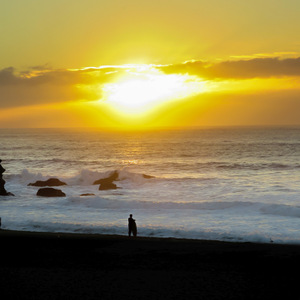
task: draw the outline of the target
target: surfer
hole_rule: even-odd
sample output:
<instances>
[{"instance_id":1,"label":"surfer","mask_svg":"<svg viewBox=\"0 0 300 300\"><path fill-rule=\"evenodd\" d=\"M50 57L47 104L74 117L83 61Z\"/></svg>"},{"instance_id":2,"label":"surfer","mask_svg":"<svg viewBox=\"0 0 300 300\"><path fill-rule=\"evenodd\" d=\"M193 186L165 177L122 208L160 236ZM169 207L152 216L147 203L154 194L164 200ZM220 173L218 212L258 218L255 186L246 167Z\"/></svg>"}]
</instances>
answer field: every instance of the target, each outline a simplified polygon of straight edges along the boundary
<instances>
[{"instance_id":1,"label":"surfer","mask_svg":"<svg viewBox=\"0 0 300 300\"><path fill-rule=\"evenodd\" d=\"M131 232L135 238L137 234L137 228L136 224L135 219L132 218L132 214L131 213L128 219L128 234L130 238L131 236Z\"/></svg>"}]
</instances>

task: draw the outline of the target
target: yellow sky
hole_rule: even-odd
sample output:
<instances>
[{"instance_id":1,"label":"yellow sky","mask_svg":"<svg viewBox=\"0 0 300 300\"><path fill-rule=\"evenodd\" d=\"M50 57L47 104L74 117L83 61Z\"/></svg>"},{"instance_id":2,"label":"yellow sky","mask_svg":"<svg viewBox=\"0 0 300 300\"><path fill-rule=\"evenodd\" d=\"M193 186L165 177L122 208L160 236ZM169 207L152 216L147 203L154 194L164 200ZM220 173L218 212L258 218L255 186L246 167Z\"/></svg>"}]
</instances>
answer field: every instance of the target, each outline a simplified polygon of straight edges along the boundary
<instances>
[{"instance_id":1,"label":"yellow sky","mask_svg":"<svg viewBox=\"0 0 300 300\"><path fill-rule=\"evenodd\" d=\"M299 111L300 107L300 21L298 16L300 2L295 0L255 0L251 1L219 0L204 1L198 0L123 1L117 0L104 1L94 0L77 1L61 0L44 1L34 0L5 0L1 2L0 19L0 127L112 127L143 128L165 126L280 125L300 125Z\"/></svg>"}]
</instances>

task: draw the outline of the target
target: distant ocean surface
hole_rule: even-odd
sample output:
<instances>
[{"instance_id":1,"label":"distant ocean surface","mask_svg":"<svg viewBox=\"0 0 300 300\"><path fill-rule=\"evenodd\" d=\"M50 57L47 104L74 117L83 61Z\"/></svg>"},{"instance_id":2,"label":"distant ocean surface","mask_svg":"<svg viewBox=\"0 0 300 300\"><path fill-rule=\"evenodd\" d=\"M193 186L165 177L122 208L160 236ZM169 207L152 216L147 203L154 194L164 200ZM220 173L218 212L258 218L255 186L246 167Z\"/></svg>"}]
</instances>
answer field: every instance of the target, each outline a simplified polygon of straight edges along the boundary
<instances>
[{"instance_id":1,"label":"distant ocean surface","mask_svg":"<svg viewBox=\"0 0 300 300\"><path fill-rule=\"evenodd\" d=\"M15 197L0 197L0 216L2 220L2 228L16 230L113 234L127 235L127 218L131 212L138 223L138 236L169 237L220 240L225 241L291 243L300 243L300 127L272 128L256 128L214 128L135 133L110 133L98 131L59 129L0 129L0 157L5 170L6 190L15 194ZM58 178L69 185L59 187L67 196L63 198L46 198L35 196L38 188L27 185L38 180L45 180L51 177ZM99 185L92 185L95 180L106 177L116 169L119 173L120 180L115 182L120 189L104 191L98 191ZM85 193L94 193L94 196L79 196ZM154 176L154 178L145 178L143 174Z\"/></svg>"}]
</instances>

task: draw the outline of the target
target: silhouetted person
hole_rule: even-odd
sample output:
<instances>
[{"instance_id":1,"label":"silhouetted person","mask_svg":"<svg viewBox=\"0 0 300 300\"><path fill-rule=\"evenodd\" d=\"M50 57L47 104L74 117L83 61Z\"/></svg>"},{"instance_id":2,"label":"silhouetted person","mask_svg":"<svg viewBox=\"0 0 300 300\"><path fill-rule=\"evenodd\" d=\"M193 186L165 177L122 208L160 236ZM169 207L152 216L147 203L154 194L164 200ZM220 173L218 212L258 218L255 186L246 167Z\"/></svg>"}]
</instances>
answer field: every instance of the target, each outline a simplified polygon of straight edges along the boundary
<instances>
[{"instance_id":1,"label":"silhouetted person","mask_svg":"<svg viewBox=\"0 0 300 300\"><path fill-rule=\"evenodd\" d=\"M128 234L130 238L131 234L132 233L135 238L137 234L137 228L135 220L132 218L132 214L130 214L130 217L128 219Z\"/></svg>"}]
</instances>

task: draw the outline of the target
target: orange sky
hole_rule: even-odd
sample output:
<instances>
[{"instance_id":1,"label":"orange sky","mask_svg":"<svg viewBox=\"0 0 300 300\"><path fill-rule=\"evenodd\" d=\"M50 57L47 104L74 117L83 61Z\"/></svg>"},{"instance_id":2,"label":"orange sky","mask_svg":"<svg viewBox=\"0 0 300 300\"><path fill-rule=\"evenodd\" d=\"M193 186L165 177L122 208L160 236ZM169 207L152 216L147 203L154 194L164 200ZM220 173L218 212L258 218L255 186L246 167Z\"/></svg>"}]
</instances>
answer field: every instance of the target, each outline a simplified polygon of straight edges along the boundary
<instances>
[{"instance_id":1,"label":"orange sky","mask_svg":"<svg viewBox=\"0 0 300 300\"><path fill-rule=\"evenodd\" d=\"M226 0L203 1L199 0L123 1L71 1L67 0L35 1L10 0L1 5L0 18L1 47L0 52L0 127L92 127L134 129L162 127L218 126L263 125L300 125L300 44L298 40L300 33L300 23L297 13L300 8L300 3L294 0L280 1L254 0L248 3Z\"/></svg>"}]
</instances>

